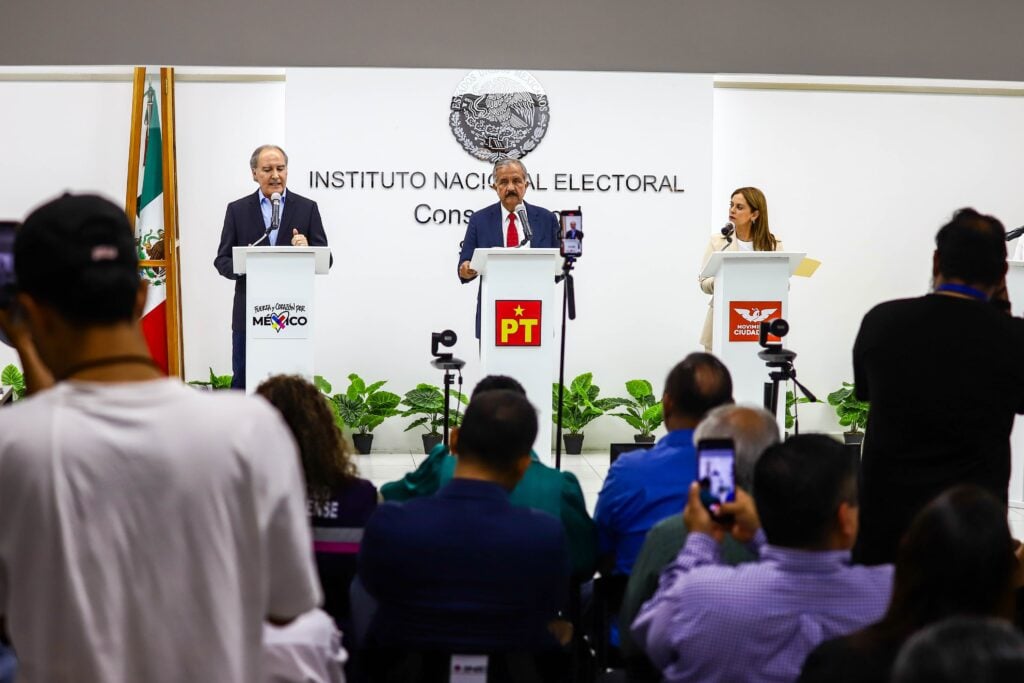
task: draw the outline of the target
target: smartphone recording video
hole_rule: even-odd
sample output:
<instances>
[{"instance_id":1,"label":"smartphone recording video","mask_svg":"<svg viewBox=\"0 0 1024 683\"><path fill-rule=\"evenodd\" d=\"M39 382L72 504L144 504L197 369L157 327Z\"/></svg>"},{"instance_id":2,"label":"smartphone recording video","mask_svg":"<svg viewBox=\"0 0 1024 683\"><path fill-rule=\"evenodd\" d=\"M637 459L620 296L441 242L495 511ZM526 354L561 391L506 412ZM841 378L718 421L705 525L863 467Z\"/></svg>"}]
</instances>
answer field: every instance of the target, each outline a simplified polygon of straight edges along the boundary
<instances>
[{"instance_id":1,"label":"smartphone recording video","mask_svg":"<svg viewBox=\"0 0 1024 683\"><path fill-rule=\"evenodd\" d=\"M583 254L582 249L583 232L582 227L583 222L581 210L566 210L560 212L561 224L560 253L562 257L580 258Z\"/></svg>"},{"instance_id":2,"label":"smartphone recording video","mask_svg":"<svg viewBox=\"0 0 1024 683\"><path fill-rule=\"evenodd\" d=\"M701 488L701 500L715 521L724 524L732 524L731 516L720 514L720 507L722 503L735 501L735 449L733 441L729 439L708 439L697 442L698 481Z\"/></svg>"}]
</instances>

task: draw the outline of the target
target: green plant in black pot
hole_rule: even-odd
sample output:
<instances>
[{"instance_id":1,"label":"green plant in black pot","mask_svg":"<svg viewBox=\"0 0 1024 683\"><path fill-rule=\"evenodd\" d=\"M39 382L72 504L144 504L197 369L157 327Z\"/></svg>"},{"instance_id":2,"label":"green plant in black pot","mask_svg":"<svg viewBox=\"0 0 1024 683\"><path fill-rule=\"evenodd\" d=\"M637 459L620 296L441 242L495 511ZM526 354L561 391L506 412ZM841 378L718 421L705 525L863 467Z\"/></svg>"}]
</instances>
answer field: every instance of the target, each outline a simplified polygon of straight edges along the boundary
<instances>
[{"instance_id":1,"label":"green plant in black pot","mask_svg":"<svg viewBox=\"0 0 1024 683\"><path fill-rule=\"evenodd\" d=\"M600 388L593 383L592 373L583 373L575 378L563 392L562 428L569 432L563 435L567 454L578 454L582 451L583 430L589 423L609 410L619 405L619 399L598 399ZM553 385L552 404L552 420L556 425L558 420L558 411L559 385L556 381Z\"/></svg>"},{"instance_id":2,"label":"green plant in black pot","mask_svg":"<svg viewBox=\"0 0 1024 683\"><path fill-rule=\"evenodd\" d=\"M858 400L855 394L855 384L843 381L841 388L829 394L827 398L828 404L833 407L839 420L840 426L850 427L844 434L846 444L860 444L863 440L863 432L867 424L870 406L869 402Z\"/></svg>"},{"instance_id":3,"label":"green plant in black pot","mask_svg":"<svg viewBox=\"0 0 1024 683\"><path fill-rule=\"evenodd\" d=\"M623 398L609 399L617 402L617 407L625 407L625 412L608 413L623 420L636 430L634 440L638 443L649 443L655 440L653 431L660 427L663 421L663 408L660 400L655 397L651 383L643 379L634 379L626 382L625 386L630 398Z\"/></svg>"},{"instance_id":4,"label":"green plant in black pot","mask_svg":"<svg viewBox=\"0 0 1024 683\"><path fill-rule=\"evenodd\" d=\"M358 374L353 373L348 376L350 384L344 393L332 394L333 387L327 380L320 376L315 377L315 383L321 391L329 396L339 427L347 427L351 432L353 443L358 453L368 454L372 446L372 431L388 418L398 414L397 407L402 400L397 394L380 390L387 380L378 381L368 385Z\"/></svg>"},{"instance_id":5,"label":"green plant in black pot","mask_svg":"<svg viewBox=\"0 0 1024 683\"><path fill-rule=\"evenodd\" d=\"M405 432L419 427L423 427L428 432L421 435L425 454L429 453L442 439L441 430L444 424L444 394L440 387L433 385L421 383L411 390L407 391L402 399L402 404L406 409L398 413L403 417L420 416L405 427ZM460 426L463 414L460 406L449 405L449 427ZM460 392L450 390L450 397L463 405L468 405L468 398Z\"/></svg>"}]
</instances>

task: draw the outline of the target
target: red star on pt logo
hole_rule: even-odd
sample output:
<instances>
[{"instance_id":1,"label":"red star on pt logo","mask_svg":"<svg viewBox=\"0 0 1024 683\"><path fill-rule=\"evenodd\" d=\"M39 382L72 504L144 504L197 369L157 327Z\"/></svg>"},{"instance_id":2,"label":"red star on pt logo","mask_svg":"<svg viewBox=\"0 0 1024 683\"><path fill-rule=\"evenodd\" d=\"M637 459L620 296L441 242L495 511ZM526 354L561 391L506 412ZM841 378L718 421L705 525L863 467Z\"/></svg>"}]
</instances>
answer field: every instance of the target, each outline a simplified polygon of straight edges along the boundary
<instances>
[{"instance_id":1,"label":"red star on pt logo","mask_svg":"<svg viewBox=\"0 0 1024 683\"><path fill-rule=\"evenodd\" d=\"M495 346L541 346L541 312L542 302L538 300L500 300L495 302L495 315L496 327Z\"/></svg>"}]
</instances>

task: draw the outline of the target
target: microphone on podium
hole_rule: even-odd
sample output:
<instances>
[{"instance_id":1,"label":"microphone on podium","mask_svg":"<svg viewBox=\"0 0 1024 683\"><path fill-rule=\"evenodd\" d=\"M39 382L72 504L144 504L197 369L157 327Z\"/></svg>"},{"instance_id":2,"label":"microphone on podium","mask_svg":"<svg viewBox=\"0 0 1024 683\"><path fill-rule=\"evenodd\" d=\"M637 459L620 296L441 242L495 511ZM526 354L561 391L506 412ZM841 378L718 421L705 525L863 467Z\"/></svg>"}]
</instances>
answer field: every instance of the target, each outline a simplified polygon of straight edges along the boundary
<instances>
[{"instance_id":1,"label":"microphone on podium","mask_svg":"<svg viewBox=\"0 0 1024 683\"><path fill-rule=\"evenodd\" d=\"M532 239L532 232L529 221L525 205L521 202L515 209L515 213L523 229L524 237L519 246L529 243Z\"/></svg>"},{"instance_id":2,"label":"microphone on podium","mask_svg":"<svg viewBox=\"0 0 1024 683\"><path fill-rule=\"evenodd\" d=\"M721 251L726 248L731 244L732 240L732 236L735 232L735 224L730 221L725 226L721 228L721 233L726 240L726 245L722 247Z\"/></svg>"},{"instance_id":3,"label":"microphone on podium","mask_svg":"<svg viewBox=\"0 0 1024 683\"><path fill-rule=\"evenodd\" d=\"M272 211L271 224L270 230L279 229L280 227L280 210L282 195L275 191L271 196Z\"/></svg>"}]
</instances>

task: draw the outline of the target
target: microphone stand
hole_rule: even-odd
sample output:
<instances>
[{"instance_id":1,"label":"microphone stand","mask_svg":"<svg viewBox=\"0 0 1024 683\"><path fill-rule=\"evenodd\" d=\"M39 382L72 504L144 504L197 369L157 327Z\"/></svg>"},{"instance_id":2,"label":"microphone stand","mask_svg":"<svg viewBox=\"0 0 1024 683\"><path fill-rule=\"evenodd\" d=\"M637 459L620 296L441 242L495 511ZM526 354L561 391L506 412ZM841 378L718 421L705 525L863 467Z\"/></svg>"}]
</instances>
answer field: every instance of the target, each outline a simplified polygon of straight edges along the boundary
<instances>
[{"instance_id":1,"label":"microphone stand","mask_svg":"<svg viewBox=\"0 0 1024 683\"><path fill-rule=\"evenodd\" d=\"M1024 234L1024 226L1020 227L1010 231L1006 235L1006 241L1010 241L1019 237Z\"/></svg>"},{"instance_id":2,"label":"microphone stand","mask_svg":"<svg viewBox=\"0 0 1024 683\"><path fill-rule=\"evenodd\" d=\"M270 233L273 228L269 226L265 231L264 235L262 236L254 242L249 245L250 247L257 246L261 242L269 238Z\"/></svg>"},{"instance_id":3,"label":"microphone stand","mask_svg":"<svg viewBox=\"0 0 1024 683\"><path fill-rule=\"evenodd\" d=\"M560 470L562 443L562 422L564 389L565 357L567 318L574 321L576 317L574 286L574 279L571 273L576 258L570 256L566 256L563 262L562 274L555 276L555 283L557 284L564 281L561 329L561 340L559 364L558 397L555 466L556 470Z\"/></svg>"}]
</instances>

